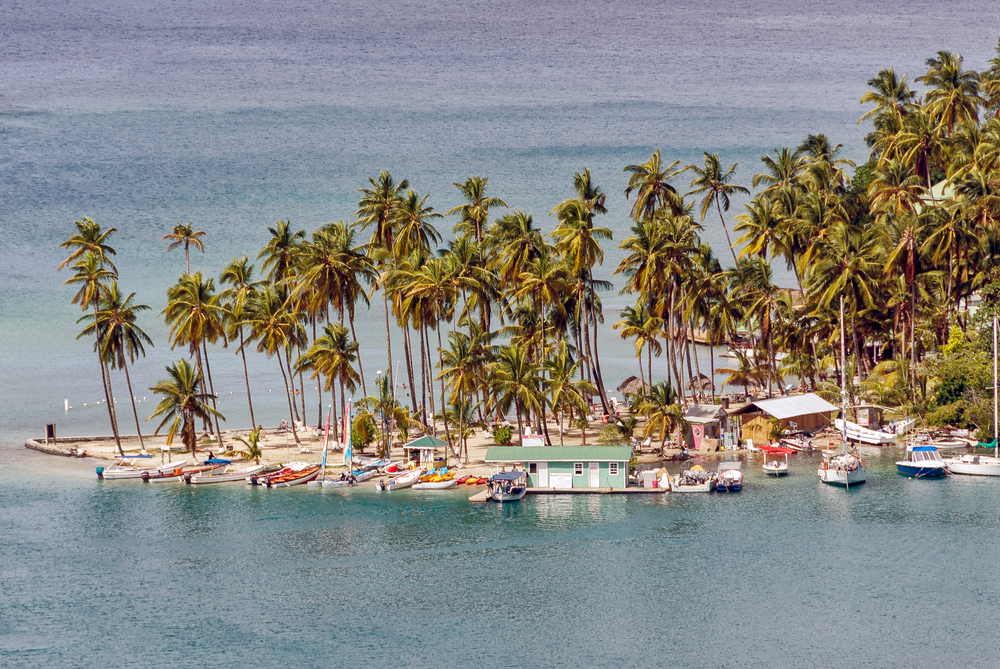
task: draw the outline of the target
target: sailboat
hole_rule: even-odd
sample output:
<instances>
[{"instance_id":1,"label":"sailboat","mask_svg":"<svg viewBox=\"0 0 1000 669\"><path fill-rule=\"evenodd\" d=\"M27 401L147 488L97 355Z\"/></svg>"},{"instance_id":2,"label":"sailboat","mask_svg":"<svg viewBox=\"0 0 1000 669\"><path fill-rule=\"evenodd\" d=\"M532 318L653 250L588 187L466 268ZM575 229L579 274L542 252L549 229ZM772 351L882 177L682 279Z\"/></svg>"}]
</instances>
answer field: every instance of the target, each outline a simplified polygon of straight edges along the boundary
<instances>
[{"instance_id":1,"label":"sailboat","mask_svg":"<svg viewBox=\"0 0 1000 669\"><path fill-rule=\"evenodd\" d=\"M993 456L984 456L969 454L943 459L952 474L987 476L1000 476L1000 449L998 439L998 399L997 393L998 377L997 349L998 337L998 324L997 317L993 316L993 399L994 409Z\"/></svg>"},{"instance_id":2,"label":"sailboat","mask_svg":"<svg viewBox=\"0 0 1000 669\"><path fill-rule=\"evenodd\" d=\"M822 482L834 485L841 485L848 488L852 485L860 484L866 482L866 468L864 460L852 449L848 450L847 426L845 421L841 421L842 431L842 445L839 453L833 450L822 450L823 459L818 470L818 476ZM846 419L846 355L843 308L843 297L841 297L840 304L842 392L842 400L841 415Z\"/></svg>"}]
</instances>

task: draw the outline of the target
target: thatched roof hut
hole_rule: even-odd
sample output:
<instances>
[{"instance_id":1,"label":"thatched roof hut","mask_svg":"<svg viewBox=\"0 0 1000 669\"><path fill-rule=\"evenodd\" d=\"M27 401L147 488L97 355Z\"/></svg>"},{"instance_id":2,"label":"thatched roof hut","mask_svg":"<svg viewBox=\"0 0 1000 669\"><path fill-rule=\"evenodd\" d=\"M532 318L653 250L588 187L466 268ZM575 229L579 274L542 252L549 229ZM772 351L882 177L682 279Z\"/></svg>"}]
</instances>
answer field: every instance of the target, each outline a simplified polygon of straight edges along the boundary
<instances>
[{"instance_id":1,"label":"thatched roof hut","mask_svg":"<svg viewBox=\"0 0 1000 669\"><path fill-rule=\"evenodd\" d=\"M644 394L645 391L649 389L648 384L644 384L639 378L633 375L629 377L617 387L617 391L625 395L631 394L632 395Z\"/></svg>"},{"instance_id":2,"label":"thatched roof hut","mask_svg":"<svg viewBox=\"0 0 1000 669\"><path fill-rule=\"evenodd\" d=\"M703 374L698 374L695 378L691 379L686 386L688 390L711 390L713 387L713 382L709 377Z\"/></svg>"}]
</instances>

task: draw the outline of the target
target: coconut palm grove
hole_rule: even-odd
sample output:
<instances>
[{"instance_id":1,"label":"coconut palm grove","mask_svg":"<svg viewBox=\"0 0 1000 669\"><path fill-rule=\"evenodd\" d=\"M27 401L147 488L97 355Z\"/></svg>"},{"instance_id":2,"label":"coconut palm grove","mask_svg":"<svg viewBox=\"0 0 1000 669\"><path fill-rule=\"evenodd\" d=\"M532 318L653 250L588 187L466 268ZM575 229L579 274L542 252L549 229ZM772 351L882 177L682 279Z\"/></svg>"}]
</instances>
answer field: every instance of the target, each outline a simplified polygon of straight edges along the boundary
<instances>
[{"instance_id":1,"label":"coconut palm grove","mask_svg":"<svg viewBox=\"0 0 1000 669\"><path fill-rule=\"evenodd\" d=\"M581 426L596 404L609 411L598 333L603 327L634 343L639 389L630 402L647 434L663 443L681 426L685 402L718 400L723 388L696 382L703 375L718 377L730 392L778 394L801 389L894 407L929 421L992 432L991 322L1000 294L1000 52L983 73L966 69L960 54L942 51L926 60L926 72L911 79L887 67L873 76L861 101L870 157L862 166L838 157L839 144L821 132L761 156L759 165L739 167L750 179L741 183L736 169L706 147L702 163L684 165L657 150L623 167L633 226L622 240L601 224L610 198L586 167L567 177L576 196L552 204L553 231L543 231L530 212L518 210L516 193L493 193L488 176L455 177L462 205L441 212L390 168L359 185L357 209L348 217L307 231L278 220L263 249L248 249L211 277L187 270L170 289L163 313L172 346L187 353L153 389L161 400L152 416L118 416L111 400L106 405L115 439L132 419L141 436L147 418L193 450L197 423L220 437L224 417L217 409L211 369L221 363L208 344L226 343L242 362L252 422L254 381L246 371L246 355L265 355L282 371L289 422L323 423L325 405L333 404L333 423L345 416L345 399L362 390L351 427L356 444L388 448L387 432L445 434L456 456L471 428L502 416L516 417L518 436L529 427L552 444L563 439L561 426ZM116 281L114 230L85 217L62 245L69 253L63 264L86 338L92 338L107 401L114 382L132 388L127 370L152 342L136 321L146 307ZM354 325L359 308L385 312L385 358L362 361ZM164 232L170 249L203 250L212 240L189 222ZM635 300L616 320L604 316L601 296L614 290ZM626 254L607 281L595 277L611 244ZM730 248L713 249L699 237L706 226L722 226ZM716 368L716 348L735 344L734 367ZM776 286L772 267L787 267L793 286ZM712 369L703 369L694 346L709 346ZM400 403L391 391L398 382L414 390ZM561 429L552 435L545 419L553 415ZM404 360L396 379L392 360Z\"/></svg>"}]
</instances>

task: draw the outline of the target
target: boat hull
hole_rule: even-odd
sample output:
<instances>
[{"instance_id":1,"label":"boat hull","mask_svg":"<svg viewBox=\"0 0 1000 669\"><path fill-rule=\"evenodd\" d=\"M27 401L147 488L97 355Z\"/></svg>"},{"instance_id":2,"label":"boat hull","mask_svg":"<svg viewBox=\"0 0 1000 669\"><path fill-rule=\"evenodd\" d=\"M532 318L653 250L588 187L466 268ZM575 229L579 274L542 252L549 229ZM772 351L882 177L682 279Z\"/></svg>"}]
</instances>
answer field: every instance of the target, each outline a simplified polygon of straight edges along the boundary
<instances>
[{"instance_id":1,"label":"boat hull","mask_svg":"<svg viewBox=\"0 0 1000 669\"><path fill-rule=\"evenodd\" d=\"M866 470L860 467L852 471L848 471L833 469L818 469L819 479L824 483L832 485L845 486L851 486L861 484L866 482Z\"/></svg>"},{"instance_id":2,"label":"boat hull","mask_svg":"<svg viewBox=\"0 0 1000 669\"><path fill-rule=\"evenodd\" d=\"M511 502L521 500L526 494L527 490L524 488L517 487L507 491L494 491L490 497L493 501L502 502Z\"/></svg>"},{"instance_id":3,"label":"boat hull","mask_svg":"<svg viewBox=\"0 0 1000 669\"><path fill-rule=\"evenodd\" d=\"M1000 459L987 456L965 456L958 458L949 458L944 460L952 474L975 476L1000 476Z\"/></svg>"},{"instance_id":4,"label":"boat hull","mask_svg":"<svg viewBox=\"0 0 1000 669\"><path fill-rule=\"evenodd\" d=\"M313 480L319 476L321 468L317 467L311 471L308 470L294 477L290 475L286 478L273 481L269 479L265 485L268 488L276 488L289 487L297 485L305 484Z\"/></svg>"},{"instance_id":5,"label":"boat hull","mask_svg":"<svg viewBox=\"0 0 1000 669\"><path fill-rule=\"evenodd\" d=\"M948 471L944 465L933 465L921 466L920 464L906 461L897 461L896 466L899 474L915 478L940 478L946 475Z\"/></svg>"},{"instance_id":6,"label":"boat hull","mask_svg":"<svg viewBox=\"0 0 1000 669\"><path fill-rule=\"evenodd\" d=\"M247 477L259 473L264 469L266 465L259 465L247 468L236 471L218 474L186 475L183 477L185 482L192 485L199 485L219 483L238 482L245 481Z\"/></svg>"},{"instance_id":7,"label":"boat hull","mask_svg":"<svg viewBox=\"0 0 1000 669\"><path fill-rule=\"evenodd\" d=\"M788 475L788 467L786 466L775 468L764 465L763 468L763 472L767 475L779 477Z\"/></svg>"},{"instance_id":8,"label":"boat hull","mask_svg":"<svg viewBox=\"0 0 1000 669\"><path fill-rule=\"evenodd\" d=\"M441 490L453 488L457 486L457 482L453 478L452 480L433 482L420 483L420 482L413 484L412 487L415 490Z\"/></svg>"}]
</instances>

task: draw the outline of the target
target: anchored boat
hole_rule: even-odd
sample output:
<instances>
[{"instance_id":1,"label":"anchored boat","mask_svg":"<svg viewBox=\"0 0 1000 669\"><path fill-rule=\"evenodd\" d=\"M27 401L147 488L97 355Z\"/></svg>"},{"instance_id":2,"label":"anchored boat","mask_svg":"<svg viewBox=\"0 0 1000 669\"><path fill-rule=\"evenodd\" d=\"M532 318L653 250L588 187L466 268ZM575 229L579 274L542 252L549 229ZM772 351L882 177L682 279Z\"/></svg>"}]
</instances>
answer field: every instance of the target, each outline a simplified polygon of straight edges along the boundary
<instances>
[{"instance_id":1,"label":"anchored boat","mask_svg":"<svg viewBox=\"0 0 1000 669\"><path fill-rule=\"evenodd\" d=\"M915 445L908 442L904 460L896 462L898 473L916 478L940 478L948 473L948 467L935 446L929 445Z\"/></svg>"},{"instance_id":2,"label":"anchored boat","mask_svg":"<svg viewBox=\"0 0 1000 669\"><path fill-rule=\"evenodd\" d=\"M521 499L526 495L527 489L527 477L525 471L514 470L509 472L501 472L494 475L489 484L489 498L498 502L504 502L517 501Z\"/></svg>"}]
</instances>

